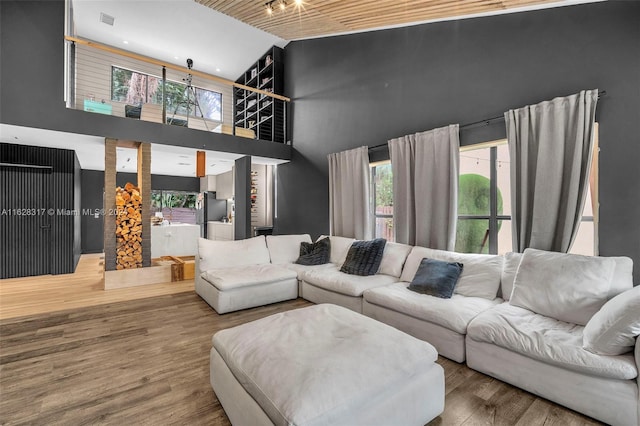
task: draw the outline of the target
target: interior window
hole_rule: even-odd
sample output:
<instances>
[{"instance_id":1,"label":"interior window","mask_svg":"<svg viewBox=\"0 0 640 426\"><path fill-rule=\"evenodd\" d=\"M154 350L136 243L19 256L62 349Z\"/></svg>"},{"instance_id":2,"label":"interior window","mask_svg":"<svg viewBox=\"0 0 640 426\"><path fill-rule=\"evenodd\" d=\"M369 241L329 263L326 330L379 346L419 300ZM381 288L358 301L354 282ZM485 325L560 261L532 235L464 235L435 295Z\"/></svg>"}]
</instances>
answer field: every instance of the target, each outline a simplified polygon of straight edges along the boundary
<instances>
[{"instance_id":1,"label":"interior window","mask_svg":"<svg viewBox=\"0 0 640 426\"><path fill-rule=\"evenodd\" d=\"M186 85L178 82L167 81L164 88L165 92L168 116L179 115L187 115L187 107L190 116L203 117L216 121L222 121L222 94L217 92L193 86L194 92L189 93L187 99ZM113 66L112 71L111 97L113 101L124 102L130 105L139 106L145 103L162 104L162 82L161 78ZM198 108L194 104L197 97Z\"/></svg>"}]
</instances>

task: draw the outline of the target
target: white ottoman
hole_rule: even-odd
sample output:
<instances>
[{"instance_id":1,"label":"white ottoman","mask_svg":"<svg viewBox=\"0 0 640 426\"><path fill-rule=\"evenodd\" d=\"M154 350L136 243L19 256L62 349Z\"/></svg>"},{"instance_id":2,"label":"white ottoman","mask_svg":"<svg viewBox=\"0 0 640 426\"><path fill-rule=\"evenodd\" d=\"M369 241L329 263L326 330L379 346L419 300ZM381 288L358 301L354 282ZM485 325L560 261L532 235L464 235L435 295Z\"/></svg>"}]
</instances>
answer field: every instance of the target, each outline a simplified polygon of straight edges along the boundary
<instances>
[{"instance_id":1,"label":"white ottoman","mask_svg":"<svg viewBox=\"0 0 640 426\"><path fill-rule=\"evenodd\" d=\"M233 425L424 425L443 412L444 406L444 370L436 363L437 353L433 346L377 321L335 305L323 304L277 314L216 333L213 337L213 347L211 351L210 379L212 387Z\"/></svg>"}]
</instances>

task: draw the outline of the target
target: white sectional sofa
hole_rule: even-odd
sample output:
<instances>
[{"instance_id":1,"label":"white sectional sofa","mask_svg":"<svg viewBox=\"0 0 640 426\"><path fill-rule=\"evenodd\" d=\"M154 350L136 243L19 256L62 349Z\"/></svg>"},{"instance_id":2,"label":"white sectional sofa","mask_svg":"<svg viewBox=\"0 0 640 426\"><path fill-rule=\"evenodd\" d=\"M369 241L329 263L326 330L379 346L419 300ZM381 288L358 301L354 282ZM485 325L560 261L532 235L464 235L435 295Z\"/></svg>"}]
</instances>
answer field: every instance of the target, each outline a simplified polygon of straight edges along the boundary
<instances>
[{"instance_id":1,"label":"white sectional sofa","mask_svg":"<svg viewBox=\"0 0 640 426\"><path fill-rule=\"evenodd\" d=\"M640 287L633 290L631 259L625 257L593 258L578 257L579 262L576 267L571 255L537 251L528 249L524 254L507 254L502 284L505 302L476 316L468 326L466 339L467 365L474 369L612 425L640 425L640 402L638 373L640 369L640 340L636 337L640 330ZM600 321L594 314L600 315L616 302L607 302L619 294L618 300L635 303L608 325L605 333L615 334L614 340L626 335L628 352L618 355L604 355L585 349L584 330ZM602 259L614 265L610 281L605 278L603 265L589 265ZM625 331L624 321L637 324ZM542 256L537 260L528 260L533 256ZM635 356L632 347L635 338ZM531 270L522 272L527 266Z\"/></svg>"},{"instance_id":2,"label":"white sectional sofa","mask_svg":"<svg viewBox=\"0 0 640 426\"><path fill-rule=\"evenodd\" d=\"M265 236L260 236L244 240L232 241L217 241L200 238L198 254L196 258L195 291L220 314L297 298L298 294L297 272L278 263L285 261L297 245L299 251L300 241L310 241L308 234L298 236L287 236L287 244L279 245L275 242L270 251L267 246ZM271 262L272 255L276 263Z\"/></svg>"},{"instance_id":3,"label":"white sectional sofa","mask_svg":"<svg viewBox=\"0 0 640 426\"><path fill-rule=\"evenodd\" d=\"M330 263L326 268L306 269L300 270L299 277L301 283L300 296L317 304L326 303L331 303L346 307L358 313L363 313L363 294L366 290L389 285L398 281L406 258L411 250L411 246L388 242L385 247L379 270L375 275L369 276L350 275L340 271L340 267L345 261L349 249L355 239L336 236L330 236L331 246Z\"/></svg>"},{"instance_id":4,"label":"white sectional sofa","mask_svg":"<svg viewBox=\"0 0 640 426\"><path fill-rule=\"evenodd\" d=\"M497 298L503 265L503 257L495 255L466 254L449 252L419 247L413 247L406 261L399 281L388 286L367 289L364 293L363 314L393 326L414 336L431 343L441 355L458 362L464 362L466 356L465 341L468 326L472 319L480 313L502 302L502 298ZM423 257L450 262L461 262L464 267L452 299L443 299L414 292L407 288L415 275Z\"/></svg>"},{"instance_id":5,"label":"white sectional sofa","mask_svg":"<svg viewBox=\"0 0 640 426\"><path fill-rule=\"evenodd\" d=\"M504 256L455 253L391 243L386 244L378 274L371 276L356 276L343 273L339 270L354 239L332 236L330 262L324 265L306 266L294 264L300 252L300 242L311 242L309 235L259 237L241 242L210 242L201 239L197 266L196 291L219 313L291 299L300 296L315 303L333 303L364 314L430 343L444 356L458 362L465 362L472 368L612 425L640 425L640 342L640 288L632 288L632 260L625 257L607 258L572 256L548 252L517 254L510 253ZM451 299L441 299L407 289L423 258L463 263L464 267ZM618 343L611 345L621 353L608 354L586 349L587 338L599 333ZM627 312L618 321L617 311ZM602 324L608 314L610 323Z\"/></svg>"}]
</instances>

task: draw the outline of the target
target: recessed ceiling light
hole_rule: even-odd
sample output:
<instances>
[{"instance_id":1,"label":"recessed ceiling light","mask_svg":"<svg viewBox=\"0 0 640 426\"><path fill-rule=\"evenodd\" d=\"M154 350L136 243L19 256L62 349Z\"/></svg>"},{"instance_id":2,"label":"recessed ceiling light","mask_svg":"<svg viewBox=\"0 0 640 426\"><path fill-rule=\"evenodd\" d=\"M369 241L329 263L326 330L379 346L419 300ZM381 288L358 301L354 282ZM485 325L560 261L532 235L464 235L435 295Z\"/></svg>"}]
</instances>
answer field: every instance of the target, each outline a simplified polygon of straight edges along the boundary
<instances>
[{"instance_id":1,"label":"recessed ceiling light","mask_svg":"<svg viewBox=\"0 0 640 426\"><path fill-rule=\"evenodd\" d=\"M178 56L174 56L174 59L178 60L180 58Z\"/></svg>"},{"instance_id":2,"label":"recessed ceiling light","mask_svg":"<svg viewBox=\"0 0 640 426\"><path fill-rule=\"evenodd\" d=\"M216 72L220 72L222 70L220 68L216 68Z\"/></svg>"},{"instance_id":3,"label":"recessed ceiling light","mask_svg":"<svg viewBox=\"0 0 640 426\"><path fill-rule=\"evenodd\" d=\"M129 42L126 40L123 41L124 44L128 44Z\"/></svg>"}]
</instances>

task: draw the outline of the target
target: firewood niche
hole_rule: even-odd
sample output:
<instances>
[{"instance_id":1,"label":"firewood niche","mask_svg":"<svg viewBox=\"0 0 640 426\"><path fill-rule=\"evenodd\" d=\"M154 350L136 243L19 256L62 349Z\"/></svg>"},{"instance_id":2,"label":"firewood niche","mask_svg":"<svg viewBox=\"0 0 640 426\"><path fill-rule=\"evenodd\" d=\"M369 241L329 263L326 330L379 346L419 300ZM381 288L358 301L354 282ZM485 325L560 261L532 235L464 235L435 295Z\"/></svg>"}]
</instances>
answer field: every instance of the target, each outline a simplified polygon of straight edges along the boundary
<instances>
[{"instance_id":1,"label":"firewood niche","mask_svg":"<svg viewBox=\"0 0 640 426\"><path fill-rule=\"evenodd\" d=\"M151 200L151 144L143 142L128 141L105 138L104 205L104 290L165 282L170 282L170 272L164 273L154 266L151 260L150 233ZM116 183L118 150L124 155L137 157L137 181L128 183L123 186Z\"/></svg>"},{"instance_id":2,"label":"firewood niche","mask_svg":"<svg viewBox=\"0 0 640 426\"><path fill-rule=\"evenodd\" d=\"M139 188L131 183L127 183L124 188L117 187L115 199L116 209L116 270L136 268L142 268L142 198Z\"/></svg>"}]
</instances>

